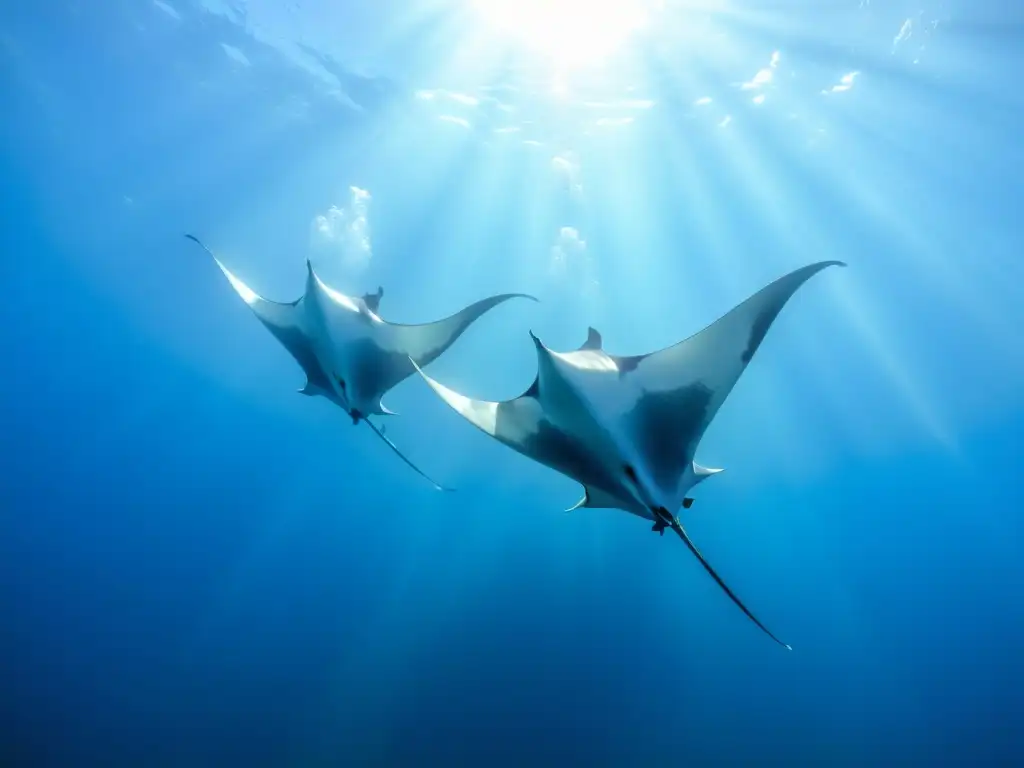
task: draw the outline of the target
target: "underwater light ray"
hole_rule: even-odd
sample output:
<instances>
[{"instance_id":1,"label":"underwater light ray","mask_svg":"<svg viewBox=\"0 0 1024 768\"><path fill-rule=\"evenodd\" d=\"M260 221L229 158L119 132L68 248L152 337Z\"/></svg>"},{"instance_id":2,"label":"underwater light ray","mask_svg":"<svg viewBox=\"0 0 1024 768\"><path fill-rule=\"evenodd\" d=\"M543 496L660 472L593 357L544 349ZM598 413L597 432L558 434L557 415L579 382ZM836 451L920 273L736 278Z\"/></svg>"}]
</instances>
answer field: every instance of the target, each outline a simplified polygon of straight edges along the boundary
<instances>
[{"instance_id":1,"label":"underwater light ray","mask_svg":"<svg viewBox=\"0 0 1024 768\"><path fill-rule=\"evenodd\" d=\"M928 434L949 452L957 452L958 443L945 418L941 416L922 384L911 373L902 361L907 358L901 349L896 349L893 334L885 332L882 327L882 312L877 303L872 301L867 292L857 294L852 290L837 295L838 302L843 306L846 316L879 365L886 371L894 391L900 395L917 420L919 425L927 430Z\"/></svg>"},{"instance_id":2,"label":"underwater light ray","mask_svg":"<svg viewBox=\"0 0 1024 768\"><path fill-rule=\"evenodd\" d=\"M425 195L425 199L434 201L428 204L429 213L421 217L420 221L431 222L423 232L429 232L429 250L437 255L428 263L421 261L411 268L426 279L428 274L446 274L460 278L449 282L445 289L464 293L468 285L477 285L479 280L509 279L503 267L493 261L495 253L505 250L491 241L498 212L506 210L507 167L500 161L503 157L502 150L483 145L477 137L467 137L463 152L437 181L429 186L433 191ZM526 285L526 280L514 279L517 284Z\"/></svg>"},{"instance_id":3,"label":"underwater light ray","mask_svg":"<svg viewBox=\"0 0 1024 768\"><path fill-rule=\"evenodd\" d=\"M756 261L755 271L766 270L758 250L750 251L736 233L744 230L723 213L722 203L730 198L730 190L747 183L748 173L732 161L716 129L681 142L675 134L675 115L667 110L635 129L638 133L634 152L620 152L621 162L605 169L613 184L596 180L612 210L620 210L635 200L649 200L630 214L604 218L632 224L628 229L619 225L605 234L609 256L605 271L611 283L626 295L642 295L650 297L642 307L630 306L638 325L645 327L646 344L656 346L670 343L674 334L697 328L714 317L718 308L748 290L751 261ZM778 366L762 363L762 385L736 396L756 399L756 420L768 420L764 432L788 435L781 441L791 446L810 445L813 441L792 429L797 420L786 418L797 410L778 380ZM789 470L797 471L804 459L795 448L784 453ZM669 199L651 198L645 188L653 185L658 188L667 185ZM668 293L650 290L652 281L657 285L676 283L677 289ZM660 168L660 173L640 175L636 168ZM645 268L637 270L637 258L647 261ZM610 344L634 344L627 339L615 343L609 335ZM650 158L644 148L653 148L657 155ZM729 168L724 177L720 171L724 165ZM718 295L722 301L707 298Z\"/></svg>"},{"instance_id":4,"label":"underwater light ray","mask_svg":"<svg viewBox=\"0 0 1024 768\"><path fill-rule=\"evenodd\" d=\"M947 449L954 449L955 443L946 420L940 415L934 401L921 381L913 375L905 363L909 358L904 351L895 347L897 337L882 330L882 312L867 292L856 292L854 280L850 286L834 294L837 304L843 307L845 317L871 355L885 372L893 389L909 407L920 425L934 438ZM899 227L886 216L878 214L876 208L867 204L864 197L851 196L852 183L836 183L834 178L825 179L818 174L817 195L826 199L830 196L843 208L861 211L874 219L885 237L899 237ZM820 243L819 250L828 250L855 263L858 257L847 244L825 242L820 228L803 234L802 239ZM868 166L855 162L849 166L852 170L843 176L856 177ZM810 180L816 173L805 166Z\"/></svg>"},{"instance_id":5,"label":"underwater light ray","mask_svg":"<svg viewBox=\"0 0 1024 768\"><path fill-rule=\"evenodd\" d=\"M831 21L806 22L800 27L791 16L737 14L734 18L735 28L763 48L784 39L786 51L797 66L800 79L823 76L825 81L817 83L818 88L828 88L845 72L860 70L886 86L906 85L913 88L917 98L924 94L944 94L953 102L1012 112L1020 106L1020 93L1008 73L1001 73L988 66L992 56L990 47L982 45L988 41L971 36L969 22L948 20L938 11L922 13L913 19L913 40L923 40L923 49L906 50L894 48L893 36L903 16L879 18L880 12L862 4L861 9L832 9L838 17Z\"/></svg>"},{"instance_id":6,"label":"underwater light ray","mask_svg":"<svg viewBox=\"0 0 1024 768\"><path fill-rule=\"evenodd\" d=\"M924 281L935 286L934 290L958 306L976 323L987 330L986 338L996 339L1008 350L1016 343L1000 309L1011 305L1010 290L1001 301L992 301L1009 287L997 273L989 281L979 280L979 259L936 258L936 254L949 253L943 242L932 233L926 222L938 220L944 207L957 204L958 195L953 195L952 189L963 190L963 184L957 180L951 185L936 184L935 173L945 173L941 163L925 164L920 157L916 160L899 146L881 139L868 122L849 121L832 129L856 173L846 169L836 169L843 180L841 188L854 205L880 224L900 245L898 252L914 265ZM887 165L881 167L877 151L868 152L867 147L889 144L892 151L886 154ZM876 189L882 183L890 194L880 197Z\"/></svg>"},{"instance_id":7,"label":"underwater light ray","mask_svg":"<svg viewBox=\"0 0 1024 768\"><path fill-rule=\"evenodd\" d=\"M773 172L781 178L802 178L806 180L803 189L814 195L815 207L823 205L862 212L872 217L887 233L898 238L905 225L872 195L858 194L859 181L877 161L874 156L859 155L841 169L837 167L826 169L812 161L806 152L786 152L787 161L783 163L779 154L767 153L764 157L776 158L777 168ZM881 332L877 325L879 314L867 312L858 302L867 300L864 296L854 299L851 288L836 296L865 347L886 371L894 388L911 408L921 425L947 448L953 444L949 430L923 386L900 361L907 358L891 347L892 336ZM857 262L857 254L849 252L848 246L828 241L820 224L809 227L790 226L779 230L795 250L812 250L819 254L830 253L853 264ZM777 201L776 210L793 212L785 218L791 221L799 210L807 217L807 198L790 183L775 186L772 193ZM853 415L846 413L847 418L852 421Z\"/></svg>"},{"instance_id":8,"label":"underwater light ray","mask_svg":"<svg viewBox=\"0 0 1024 768\"><path fill-rule=\"evenodd\" d=\"M728 185L720 172L725 167L725 175L737 178L730 159L716 128L697 119L683 120L690 108L681 106L683 94L706 91L698 79L701 74L661 61L649 61L648 68L655 72L660 86L659 95L671 104L651 124L646 144L652 154L643 158L644 166L659 168L669 177L664 181L674 189L670 206L658 206L658 213L663 213L666 221L684 220L687 226L695 228L682 239L686 246L669 249L671 259L678 262L684 274L691 274L695 268L721 293L741 289L738 270L733 260L740 250L735 236L720 203ZM690 135L680 138L681 129Z\"/></svg>"},{"instance_id":9,"label":"underwater light ray","mask_svg":"<svg viewBox=\"0 0 1024 768\"><path fill-rule=\"evenodd\" d=\"M443 84L446 88L466 89L475 97L487 97L478 90L504 81L509 71L517 68L517 51L499 36L482 33L476 27L473 19L466 14L460 14L452 22L449 34L437 47L437 55L433 58L431 68L417 72L417 81L421 86L433 83Z\"/></svg>"},{"instance_id":10,"label":"underwater light ray","mask_svg":"<svg viewBox=\"0 0 1024 768\"><path fill-rule=\"evenodd\" d=\"M759 115L749 115L731 130L717 132L718 146L709 169L719 169L723 192L720 199L730 199L730 217L718 217L720 229L730 233L741 233L745 236L719 234L720 250L716 250L713 260L728 277L727 286L730 295L742 295L749 281L749 275L782 272L796 259L836 258L834 250L810 246L809 231L819 229L793 194L791 175L787 173L798 150L783 132L770 130L769 118ZM823 384L825 373L808 347L807 340L820 338L821 328L797 325L785 343L789 359L769 358L761 362L761 386L736 395L748 399L749 418L764 425L760 432L775 435L781 450L776 458L793 477L814 457L805 455L818 438L820 421L799 418L802 404L782 379L787 365L798 363L803 375ZM840 404L830 400L829 409L836 413Z\"/></svg>"},{"instance_id":11,"label":"underwater light ray","mask_svg":"<svg viewBox=\"0 0 1024 768\"><path fill-rule=\"evenodd\" d=\"M699 97L712 96L716 103L742 80L752 63L764 57L764 65L768 63L767 53L774 49L762 50L737 35L731 26L729 14L717 14L706 17L692 17L682 12L677 16L665 18L644 54L648 70L658 70L674 92L678 92L690 105ZM694 86L695 90L687 95L686 86Z\"/></svg>"},{"instance_id":12,"label":"underwater light ray","mask_svg":"<svg viewBox=\"0 0 1024 768\"><path fill-rule=\"evenodd\" d=\"M747 36L756 49L763 49L784 40L786 50L795 58L812 60L840 58L848 61L851 56L861 59L875 52L880 57L888 53L891 38L886 29L874 23L873 9L864 5L819 3L812 9L805 7L800 14L765 8L741 8L733 5L726 13L734 33Z\"/></svg>"},{"instance_id":13,"label":"underwater light ray","mask_svg":"<svg viewBox=\"0 0 1024 768\"><path fill-rule=\"evenodd\" d=\"M248 93L245 89L253 74L244 70L226 74L211 85L184 93L175 90L174 117L150 126L144 121L141 125L158 140L190 145L194 162L171 165L156 179L151 179L145 195L135 194L137 205L153 206L170 199L198 183L204 186L223 186L250 157L292 151L292 134L315 136L318 129L310 127L310 119L328 114L333 110L349 115L352 128L333 138L329 134L338 132L323 124L324 141L307 140L301 151L309 155L316 151L317 156L310 159L310 168L324 161L320 153L334 157L369 157L375 153L381 157L387 157L386 145L397 140L391 126L403 120L400 96L371 112L347 106L322 92L312 93L303 101L306 111L293 112L283 108L269 113L263 111L258 119L244 119L245 115L230 108L232 94L238 92L240 99ZM197 116L206 116L206 123L211 115L226 115L220 130L212 131L205 125L198 125ZM331 66L331 72L340 67L329 54L304 45L308 56L317 55ZM393 83L385 81L383 87L394 87ZM211 157L216 157L218 162L206 162ZM319 75L310 76L319 81Z\"/></svg>"},{"instance_id":14,"label":"underwater light ray","mask_svg":"<svg viewBox=\"0 0 1024 768\"><path fill-rule=\"evenodd\" d=\"M604 0L600 4L585 0L470 0L470 6L478 16L478 24L508 39L510 43L521 46L536 56L547 60L553 71L569 71L583 66L602 63L622 48L631 34L644 26L656 5L648 0Z\"/></svg>"},{"instance_id":15,"label":"underwater light ray","mask_svg":"<svg viewBox=\"0 0 1024 768\"><path fill-rule=\"evenodd\" d=\"M692 138L679 140L679 109L667 108L651 118L649 126L637 126L635 131L647 130L637 144L636 167L657 167L668 171L667 183L673 189L671 206L649 206L649 216L630 215L642 231L657 232L661 221L676 221L682 216L690 232L665 232L645 242L664 242L667 247L644 249L645 257L652 260L650 271L660 273L672 272L681 276L679 292L684 293L697 282L689 277L701 273L700 283L722 297L741 295L749 285L742 275L748 273L749 260L764 254L745 254L745 246L735 233L739 231L722 211L721 201L729 199L731 190L751 187L751 164L737 163L734 148L738 138L722 134L717 128L692 121L684 123ZM707 89L693 84L694 72L651 56L646 63L650 79L659 81L658 99L677 105L679 92ZM796 407L786 399L773 368L767 381L753 393L742 395L765 400L766 408L758 408L758 414L768 414L771 423L765 430L778 434L792 432L793 421L784 417ZM624 165L610 175L628 191L635 184L639 190L653 181L638 177L632 166ZM609 269L621 268L612 276L615 286L634 281L637 275L631 260L616 259ZM698 300L701 310L685 313L697 326L715 314L710 301ZM764 183L744 197L746 208L756 208L758 199L771 194ZM675 317L681 306L694 307L690 302L679 302L676 292L670 306L662 309ZM792 452L786 452L790 468L795 468L801 459ZM784 441L791 445L802 444L795 433ZM643 195L638 191L627 196L642 200ZM652 157L641 150L645 147L658 154ZM632 292L643 290L644 285L637 285ZM658 259L659 251L670 255Z\"/></svg>"},{"instance_id":16,"label":"underwater light ray","mask_svg":"<svg viewBox=\"0 0 1024 768\"><path fill-rule=\"evenodd\" d=\"M403 201L407 223L397 240L399 252L413 255L436 249L444 255L440 260L427 263L421 258L407 258L404 263L410 278L422 285L430 273L446 268L456 275L466 266L453 261L461 251L450 246L449 240L453 235L465 236L465 229L451 226L453 221L461 224L462 212L472 210L475 190L474 175L478 170L481 148L470 132L459 126L429 124L418 131L409 148L412 157L429 160L414 174L409 174L405 184L411 192ZM452 290L453 284L447 282L439 286L446 291ZM412 289L418 283L407 283Z\"/></svg>"},{"instance_id":17,"label":"underwater light ray","mask_svg":"<svg viewBox=\"0 0 1024 768\"><path fill-rule=\"evenodd\" d=\"M727 189L739 190L745 207L770 230L779 232L779 243L792 243L792 233L807 225L798 203L785 204L778 192L786 185L773 183L772 178L784 179L786 164L801 148L776 126L777 120L771 113L759 114L748 105L740 122L723 131L702 121L690 120L685 125L693 135L692 139L653 142L663 147L676 171L677 182L690 188L683 205L693 206L701 242L711 245L700 267L716 275L730 293L743 293L743 273L750 271L751 259L758 259L756 269L763 269L764 252L743 254L746 250L732 233L741 230L728 221L715 201L726 194L721 171L729 178ZM797 404L789 401L777 380L777 370L767 374L775 407L769 402L765 413L794 413ZM708 85L693 86L693 79L706 72L696 67L684 69L676 66L677 80L688 83L673 90L711 92ZM827 249L816 251L797 241L790 249L769 248L768 257L782 269L786 264L780 254L803 251L816 255L827 253ZM719 47L727 46L733 50L731 59L748 62L753 57L740 54L744 43L730 36ZM763 135L777 150L776 154L755 152L753 141ZM765 60L769 67L780 68L778 50ZM780 105L774 96L770 112L784 112L789 99ZM779 431L786 431L796 420L782 419L776 426ZM804 343L797 354L802 359L813 360ZM784 157L775 167L769 169L766 157ZM796 445L804 435L792 434L790 444ZM804 340L806 329L796 329L797 338ZM749 95L729 100L733 106L738 100L749 101ZM821 369L810 364L808 368L823 376ZM698 146L697 141L708 142L708 148ZM801 458L787 455L792 464ZM724 79L721 73L716 73L718 83ZM838 402L830 404L839 414ZM764 387L760 387L754 395L760 396Z\"/></svg>"},{"instance_id":18,"label":"underwater light ray","mask_svg":"<svg viewBox=\"0 0 1024 768\"><path fill-rule=\"evenodd\" d=\"M878 353L877 346L884 343L877 332L869 333L871 341L894 381L897 388L903 392L905 396L915 403L915 408L919 421L948 445L948 430L936 414L934 406L924 396L918 383L914 382L907 371L895 370L897 355L886 352ZM910 231L914 220L921 220L920 216L911 219L894 217L891 211L881 207L877 197L864 192L853 201L855 210L861 207L873 207L875 215L884 219L890 229L897 228ZM828 116L830 110L828 104L819 102L816 106L812 97L806 99L808 107L814 108L811 114L822 116ZM862 160L855 161L855 167L860 168L877 166L877 162L872 163L872 159L865 156ZM866 319L862 317L857 321L862 335L869 332L866 328ZM860 178L863 174L857 174L858 179L853 184L854 188L864 184ZM919 246L916 251L923 256L926 251ZM894 152L897 162L904 161ZM842 177L848 176L847 172L841 171ZM1006 338L1006 333L1000 333L1001 338ZM994 329L996 325L989 325L989 329ZM833 185L841 188L848 185Z\"/></svg>"},{"instance_id":19,"label":"underwater light ray","mask_svg":"<svg viewBox=\"0 0 1024 768\"><path fill-rule=\"evenodd\" d=\"M662 292L651 293L651 285L670 276L673 262L664 256L666 252L665 221L653 210L650 201L653 187L657 187L657 175L649 178L643 170L651 160L650 153L658 150L628 134L637 132L635 126L626 126L599 137L587 148L592 168L588 193L593 228L582 234L592 238L591 249L598 260L598 272L602 281L614 290L601 292L602 311L612 311L621 302L627 302L635 323L650 328L660 328L656 321L667 299ZM623 343L612 341L623 331L608 328L610 343ZM635 303L626 297L648 296L650 301Z\"/></svg>"},{"instance_id":20,"label":"underwater light ray","mask_svg":"<svg viewBox=\"0 0 1024 768\"><path fill-rule=\"evenodd\" d=\"M724 166L733 170L737 188L750 191L744 196L749 207L771 227L780 232L785 240L791 239L789 234L799 228L801 204L787 185L773 185L768 181L771 177L765 159L773 155L754 152L750 143L755 135L763 139L767 136L778 147L784 150L783 155L801 164L796 158L802 149L784 133L785 124L779 125L778 119L752 113L749 109L744 122L759 119L757 134L749 133L738 125L729 146L729 157L721 160ZM883 352L881 357L902 390L916 405L921 421L930 427L932 432L941 436L944 432L930 406L920 404L923 398L918 388L913 385L903 371L894 371L896 356ZM788 97L779 106L784 110L805 101L811 106L812 98L802 99ZM781 178L785 178L786 167L777 167L774 172ZM806 242L794 242L795 250L805 250ZM769 208L767 215L763 206L757 205L757 201L768 202ZM841 408L836 413L843 413L847 420L853 418ZM882 341L875 333L872 342L876 345ZM864 334L865 323L862 317L859 326ZM739 270L732 268L729 274L736 274ZM825 245L821 252L829 252ZM777 98L779 94L777 89L773 94Z\"/></svg>"},{"instance_id":21,"label":"underwater light ray","mask_svg":"<svg viewBox=\"0 0 1024 768\"><path fill-rule=\"evenodd\" d=\"M980 129L988 126L988 119L984 125L978 116L1010 118L1001 125L1007 131L1016 120L1003 109L987 109L978 104L977 94L970 96L964 104L956 91L947 89L919 70L902 77L894 77L891 73L871 69L868 62L859 62L849 73L834 80L844 82L839 86L826 82L815 101L821 113L834 115L843 120L857 123L864 133L874 133L881 139L900 143L899 151L916 155L917 159L933 161L936 156L966 151L983 156L976 143ZM928 143L922 142L918 137L921 127L928 128Z\"/></svg>"},{"instance_id":22,"label":"underwater light ray","mask_svg":"<svg viewBox=\"0 0 1024 768\"><path fill-rule=\"evenodd\" d=\"M217 99L218 107L199 103L178 105L174 119L161 125L150 125L147 120L139 123L143 130L152 129L152 142L148 139L142 142L142 147L153 147L152 152L159 153L168 145L185 145L189 147L189 162L173 163L162 169L159 177L148 176L144 191L131 192L136 204L155 208L175 199L190 198L195 187L226 187L241 168L250 169L252 157L289 150L290 135L303 117L278 111L274 119L267 119L264 112L259 120L246 120L244 114L231 112L229 120L212 130L194 125L193 116L224 113L223 100ZM359 141L354 134L349 138Z\"/></svg>"}]
</instances>

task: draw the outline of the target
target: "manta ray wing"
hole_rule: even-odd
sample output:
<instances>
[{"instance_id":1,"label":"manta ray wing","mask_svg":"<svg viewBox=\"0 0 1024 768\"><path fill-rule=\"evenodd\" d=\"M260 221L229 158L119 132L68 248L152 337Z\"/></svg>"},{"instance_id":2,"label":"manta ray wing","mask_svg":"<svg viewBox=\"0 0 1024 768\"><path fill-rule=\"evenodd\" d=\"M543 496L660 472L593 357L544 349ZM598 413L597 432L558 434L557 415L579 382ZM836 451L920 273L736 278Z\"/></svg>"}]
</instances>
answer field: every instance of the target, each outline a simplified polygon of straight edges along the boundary
<instances>
[{"instance_id":1,"label":"manta ray wing","mask_svg":"<svg viewBox=\"0 0 1024 768\"><path fill-rule=\"evenodd\" d=\"M184 236L196 243L207 252L228 280L234 290L245 302L264 326L275 336L296 361L306 375L306 383L301 391L308 394L331 391L331 385L321 366L304 325L303 297L288 303L273 302L259 295L229 270L203 242L193 235L189 234Z\"/></svg>"},{"instance_id":2,"label":"manta ray wing","mask_svg":"<svg viewBox=\"0 0 1024 768\"><path fill-rule=\"evenodd\" d=\"M390 322L373 315L361 319L367 325L365 338L352 341L348 353L354 359L373 359L374 364L354 367L350 373L349 386L357 399L374 401L374 412L381 414L389 412L380 402L380 397L415 372L412 362L425 367L450 348L473 323L489 310L513 298L525 298L536 301L534 297L523 294L500 294L478 301L447 318L430 323L410 325Z\"/></svg>"},{"instance_id":3,"label":"manta ray wing","mask_svg":"<svg viewBox=\"0 0 1024 768\"><path fill-rule=\"evenodd\" d=\"M751 360L778 314L800 286L827 266L846 266L840 261L823 261L800 268L769 284L704 329L677 344L656 352L634 356L613 356L599 348L590 348L594 333L582 349L569 353L552 353L558 367L583 391L604 419L615 425L633 441L656 486L671 494L681 493L713 472L693 463L696 448L703 434Z\"/></svg>"},{"instance_id":4,"label":"manta ray wing","mask_svg":"<svg viewBox=\"0 0 1024 768\"><path fill-rule=\"evenodd\" d=\"M419 368L425 367L435 360L449 348L474 322L491 309L513 298L523 298L536 302L536 298L530 295L517 293L495 295L475 302L449 317L434 322L413 325L387 322L389 343L391 350L413 360ZM410 375L414 370L407 365Z\"/></svg>"},{"instance_id":5,"label":"manta ray wing","mask_svg":"<svg viewBox=\"0 0 1024 768\"><path fill-rule=\"evenodd\" d=\"M440 398L474 426L522 455L594 488L603 486L607 474L591 449L573 434L553 423L542 407L539 390L540 380L539 376L524 394L510 400L497 402L472 399L450 389L427 375L414 363L416 370Z\"/></svg>"}]
</instances>

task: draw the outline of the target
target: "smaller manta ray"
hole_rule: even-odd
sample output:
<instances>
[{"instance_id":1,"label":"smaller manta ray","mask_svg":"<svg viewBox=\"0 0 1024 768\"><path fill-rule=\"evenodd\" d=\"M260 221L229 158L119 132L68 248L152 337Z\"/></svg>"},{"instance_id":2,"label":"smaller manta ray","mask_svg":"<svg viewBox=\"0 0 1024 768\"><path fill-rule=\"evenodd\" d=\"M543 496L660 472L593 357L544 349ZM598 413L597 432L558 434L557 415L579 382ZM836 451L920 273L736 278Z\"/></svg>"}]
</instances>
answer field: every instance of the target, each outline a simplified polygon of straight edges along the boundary
<instances>
[{"instance_id":1,"label":"smaller manta ray","mask_svg":"<svg viewBox=\"0 0 1024 768\"><path fill-rule=\"evenodd\" d=\"M445 319L426 324L408 325L386 322L379 317L378 308L384 289L357 299L338 293L320 280L307 258L307 277L304 295L289 303L279 303L262 298L225 267L212 251L194 235L186 234L187 238L197 243L211 256L233 287L262 323L294 358L306 375L306 384L298 391L302 394L323 396L346 411L356 425L362 420L409 466L440 490L446 490L411 462L380 429L367 419L371 415L395 415L380 402L383 395L413 373L418 366L425 366L439 357L485 312L512 298L536 298L523 294L501 294L481 300Z\"/></svg>"},{"instance_id":2,"label":"smaller manta ray","mask_svg":"<svg viewBox=\"0 0 1024 768\"><path fill-rule=\"evenodd\" d=\"M810 264L773 282L692 337L652 354L618 357L603 351L600 334L590 327L587 341L576 351L561 353L547 349L531 331L538 358L538 373L534 382L522 396L502 403L473 400L451 390L419 371L428 384L448 405L481 430L525 456L580 482L584 487L584 497L573 508L617 508L654 522L652 529L662 535L667 527L674 530L721 588L758 627L787 649L743 604L701 554L672 510L689 508L693 502L687 493L702 480L722 470L704 468L693 460L699 441L766 335L773 321L796 290L814 274L831 265L846 266L840 261Z\"/></svg>"}]
</instances>

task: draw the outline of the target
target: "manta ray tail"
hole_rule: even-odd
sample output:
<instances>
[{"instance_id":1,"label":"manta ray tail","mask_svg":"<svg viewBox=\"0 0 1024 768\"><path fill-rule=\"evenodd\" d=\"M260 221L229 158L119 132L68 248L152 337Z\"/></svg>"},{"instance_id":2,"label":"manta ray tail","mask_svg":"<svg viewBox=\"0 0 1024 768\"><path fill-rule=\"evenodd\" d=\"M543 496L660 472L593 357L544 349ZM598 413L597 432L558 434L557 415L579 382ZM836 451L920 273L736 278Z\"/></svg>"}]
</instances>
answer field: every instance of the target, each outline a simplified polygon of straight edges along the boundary
<instances>
[{"instance_id":1,"label":"manta ray tail","mask_svg":"<svg viewBox=\"0 0 1024 768\"><path fill-rule=\"evenodd\" d=\"M382 431L368 419L364 419L364 421L382 441L386 443L399 457L404 462L417 473L433 485L437 490L450 492L454 489L444 487L440 485L408 459L388 437L386 437Z\"/></svg>"},{"instance_id":2,"label":"manta ray tail","mask_svg":"<svg viewBox=\"0 0 1024 768\"><path fill-rule=\"evenodd\" d=\"M675 531L712 577L733 601L757 626L777 643L788 650L792 650L791 646L783 642L764 626L731 590L701 554L680 524L676 522L671 527Z\"/></svg>"}]
</instances>

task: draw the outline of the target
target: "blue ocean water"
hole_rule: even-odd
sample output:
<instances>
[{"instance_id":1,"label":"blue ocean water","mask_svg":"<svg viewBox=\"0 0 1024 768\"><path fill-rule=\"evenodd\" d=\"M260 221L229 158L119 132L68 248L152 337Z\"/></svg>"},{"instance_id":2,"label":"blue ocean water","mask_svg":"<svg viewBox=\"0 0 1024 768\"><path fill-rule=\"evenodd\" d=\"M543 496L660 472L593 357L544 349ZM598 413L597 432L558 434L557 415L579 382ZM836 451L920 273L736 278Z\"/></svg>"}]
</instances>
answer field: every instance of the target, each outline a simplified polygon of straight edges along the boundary
<instances>
[{"instance_id":1,"label":"blue ocean water","mask_svg":"<svg viewBox=\"0 0 1024 768\"><path fill-rule=\"evenodd\" d=\"M650 16L609 54L598 47L628 25L598 5L522 3L490 16L468 0L273 3L184 0L68 2L0 6L2 451L0 507L0 764L5 766L672 765L1015 765L1024 760L1022 490L1024 403L1021 120L1024 16L1012 3L935 1L632 3ZM295 395L302 373L184 233L198 234L255 290L280 301L300 295L308 257L328 283L353 296L385 286L381 315L395 322L428 322L493 292L532 292L541 303L509 302L483 317L429 372L467 395L496 400L521 394L537 371L530 329L556 350L575 349L594 325L613 353L651 352L690 335L778 276L821 258L849 262L810 281L786 307L700 445L696 460L728 470L700 486L685 525L711 563L793 653L775 646L736 609L675 537L658 538L643 521L612 510L560 511L578 501L580 486L490 440L461 420L414 377L390 394L388 433L423 469L459 490L439 495L329 402Z\"/></svg>"}]
</instances>

